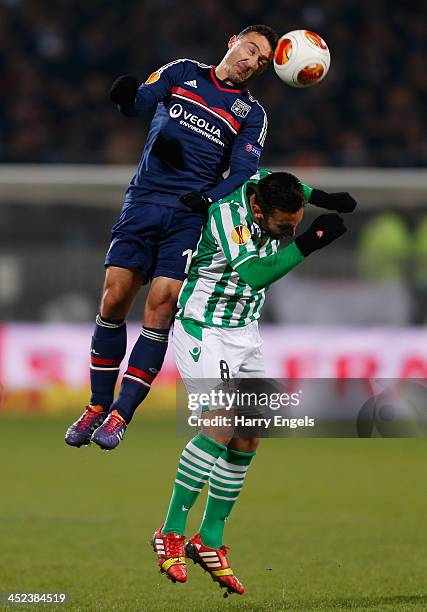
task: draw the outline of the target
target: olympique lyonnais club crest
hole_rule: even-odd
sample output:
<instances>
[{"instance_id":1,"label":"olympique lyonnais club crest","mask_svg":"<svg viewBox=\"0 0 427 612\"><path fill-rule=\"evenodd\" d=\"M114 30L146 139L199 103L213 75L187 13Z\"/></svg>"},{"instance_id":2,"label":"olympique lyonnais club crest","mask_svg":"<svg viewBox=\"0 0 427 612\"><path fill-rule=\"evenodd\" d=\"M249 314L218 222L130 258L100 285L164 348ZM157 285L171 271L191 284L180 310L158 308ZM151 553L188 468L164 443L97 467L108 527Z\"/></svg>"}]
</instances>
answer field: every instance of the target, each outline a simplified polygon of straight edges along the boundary
<instances>
[{"instance_id":1,"label":"olympique lyonnais club crest","mask_svg":"<svg viewBox=\"0 0 427 612\"><path fill-rule=\"evenodd\" d=\"M248 227L243 225L241 225L233 228L231 235L232 240L238 245L242 245L246 244L251 237L251 233Z\"/></svg>"},{"instance_id":2,"label":"olympique lyonnais club crest","mask_svg":"<svg viewBox=\"0 0 427 612\"><path fill-rule=\"evenodd\" d=\"M248 114L251 109L251 106L250 106L241 100L240 99L236 99L231 108L231 111L237 116L244 118Z\"/></svg>"}]
</instances>

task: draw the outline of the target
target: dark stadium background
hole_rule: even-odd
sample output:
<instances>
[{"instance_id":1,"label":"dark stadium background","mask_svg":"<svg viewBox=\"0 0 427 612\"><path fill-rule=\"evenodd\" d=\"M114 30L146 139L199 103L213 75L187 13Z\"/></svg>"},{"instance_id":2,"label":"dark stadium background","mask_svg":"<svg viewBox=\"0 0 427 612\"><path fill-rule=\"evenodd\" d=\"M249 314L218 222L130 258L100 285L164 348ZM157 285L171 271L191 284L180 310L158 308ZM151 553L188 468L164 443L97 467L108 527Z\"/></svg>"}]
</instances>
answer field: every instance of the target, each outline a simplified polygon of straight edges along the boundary
<instances>
[{"instance_id":1,"label":"dark stadium background","mask_svg":"<svg viewBox=\"0 0 427 612\"><path fill-rule=\"evenodd\" d=\"M308 90L294 90L281 83L271 69L250 88L266 109L270 120L262 166L292 170L308 183L332 191L350 190L358 199L359 209L346 220L349 230L343 239L311 258L271 290L262 320L270 376L427 377L427 121L427 3L377 0L190 1L0 0L0 464L0 591L68 591L72 610L204 611L220 609L224 603L208 579L194 568L185 591L172 588L159 576L147 541L164 514L182 438L176 438L174 404L175 365L170 353L162 376L117 452L106 454L93 449L70 450L63 442L64 430L86 402L88 346L103 280L103 258L125 189L142 149L150 118L124 119L108 100L111 83L119 74L134 73L142 81L159 65L183 56L214 64L222 58L229 37L251 23L266 23L281 33L304 27L323 35L331 49L331 69L324 82ZM419 611L427 609L425 542L425 443L423 439L329 440L265 440L241 500L227 526L226 542L232 545L232 562L248 589L243 599L224 602L230 610L326 610ZM130 314L131 338L139 332L144 291ZM198 509L189 524L196 529ZM318 212L310 209L305 224Z\"/></svg>"},{"instance_id":2,"label":"dark stadium background","mask_svg":"<svg viewBox=\"0 0 427 612\"><path fill-rule=\"evenodd\" d=\"M110 2L73 0L43 1L4 0L0 6L2 51L1 60L1 90L3 102L1 117L1 161L23 163L133 163L137 161L148 120L138 130L133 122L124 122L109 104L107 94L111 82L119 74L132 71L143 81L155 67L178 57L194 58L207 63L214 63L222 57L228 37L251 23L267 23L281 33L303 27L319 31L328 42L332 55L332 67L325 84L304 92L285 90L279 81L267 74L251 88L268 110L270 129L263 163L281 165L424 167L427 161L425 110L427 103L426 11L424 3L397 1L390 3L381 0L302 2L293 0L260 2L253 0L200 2L189 0L181 4L166 0Z\"/></svg>"}]
</instances>

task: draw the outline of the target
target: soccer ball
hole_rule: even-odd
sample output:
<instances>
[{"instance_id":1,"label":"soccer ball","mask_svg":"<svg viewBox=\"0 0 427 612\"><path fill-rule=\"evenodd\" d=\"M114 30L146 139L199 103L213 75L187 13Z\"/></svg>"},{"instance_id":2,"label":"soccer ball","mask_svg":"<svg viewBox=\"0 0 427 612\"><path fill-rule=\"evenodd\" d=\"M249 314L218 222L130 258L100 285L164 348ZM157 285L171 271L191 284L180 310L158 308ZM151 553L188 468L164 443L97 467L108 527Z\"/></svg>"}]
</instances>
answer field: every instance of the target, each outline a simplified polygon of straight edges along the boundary
<instances>
[{"instance_id":1,"label":"soccer ball","mask_svg":"<svg viewBox=\"0 0 427 612\"><path fill-rule=\"evenodd\" d=\"M320 82L326 75L330 66L330 53L326 42L316 33L306 30L295 30L289 32L281 37L275 50L274 59L274 68L276 73L283 82L290 86L297 88L303 88L312 86Z\"/></svg>"}]
</instances>

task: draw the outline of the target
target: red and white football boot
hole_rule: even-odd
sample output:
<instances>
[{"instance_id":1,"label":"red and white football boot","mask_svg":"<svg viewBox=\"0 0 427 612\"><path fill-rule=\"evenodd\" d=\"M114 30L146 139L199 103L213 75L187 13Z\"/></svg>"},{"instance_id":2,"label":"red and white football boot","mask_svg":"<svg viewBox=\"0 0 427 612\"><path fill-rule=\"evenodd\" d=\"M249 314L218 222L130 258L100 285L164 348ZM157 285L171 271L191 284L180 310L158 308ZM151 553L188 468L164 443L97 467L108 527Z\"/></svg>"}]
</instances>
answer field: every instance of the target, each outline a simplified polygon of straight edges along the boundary
<instances>
[{"instance_id":1,"label":"red and white football boot","mask_svg":"<svg viewBox=\"0 0 427 612\"><path fill-rule=\"evenodd\" d=\"M158 561L160 568L160 572L165 574L173 583L178 582L183 583L187 581L187 575L185 554L184 550L185 536L172 533L164 534L161 532L163 525L155 531L152 540L152 546L154 551L158 556Z\"/></svg>"},{"instance_id":2,"label":"red and white football boot","mask_svg":"<svg viewBox=\"0 0 427 612\"><path fill-rule=\"evenodd\" d=\"M233 593L243 594L245 589L233 572L230 566L226 555L229 549L224 545L218 549L211 548L204 545L198 533L185 544L185 554L210 574L213 580L218 583L221 588L227 588L224 598Z\"/></svg>"}]
</instances>

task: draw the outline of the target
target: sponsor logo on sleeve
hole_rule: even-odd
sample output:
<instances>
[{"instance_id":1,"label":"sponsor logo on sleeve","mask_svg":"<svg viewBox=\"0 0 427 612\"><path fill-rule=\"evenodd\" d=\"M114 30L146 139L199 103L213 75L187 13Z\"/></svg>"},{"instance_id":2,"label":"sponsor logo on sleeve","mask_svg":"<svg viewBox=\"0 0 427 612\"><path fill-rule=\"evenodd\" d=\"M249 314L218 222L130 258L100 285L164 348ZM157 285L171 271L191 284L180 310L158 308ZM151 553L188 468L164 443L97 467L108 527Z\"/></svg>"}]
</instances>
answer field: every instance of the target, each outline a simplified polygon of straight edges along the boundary
<instances>
[{"instance_id":1,"label":"sponsor logo on sleeve","mask_svg":"<svg viewBox=\"0 0 427 612\"><path fill-rule=\"evenodd\" d=\"M234 242L239 245L243 245L247 243L251 237L251 233L248 227L243 225L233 227L233 229L231 233L231 237Z\"/></svg>"},{"instance_id":2,"label":"sponsor logo on sleeve","mask_svg":"<svg viewBox=\"0 0 427 612\"><path fill-rule=\"evenodd\" d=\"M151 73L145 82L145 84L151 84L159 80L160 76L160 72L158 71L154 71L156 72Z\"/></svg>"},{"instance_id":3,"label":"sponsor logo on sleeve","mask_svg":"<svg viewBox=\"0 0 427 612\"><path fill-rule=\"evenodd\" d=\"M253 155L258 158L260 158L261 154L261 149L253 145L248 143L245 147L245 150L249 153Z\"/></svg>"},{"instance_id":4,"label":"sponsor logo on sleeve","mask_svg":"<svg viewBox=\"0 0 427 612\"><path fill-rule=\"evenodd\" d=\"M243 101L239 99L236 99L231 108L231 110L236 116L244 118L248 114L251 109L251 106L247 104Z\"/></svg>"}]
</instances>

